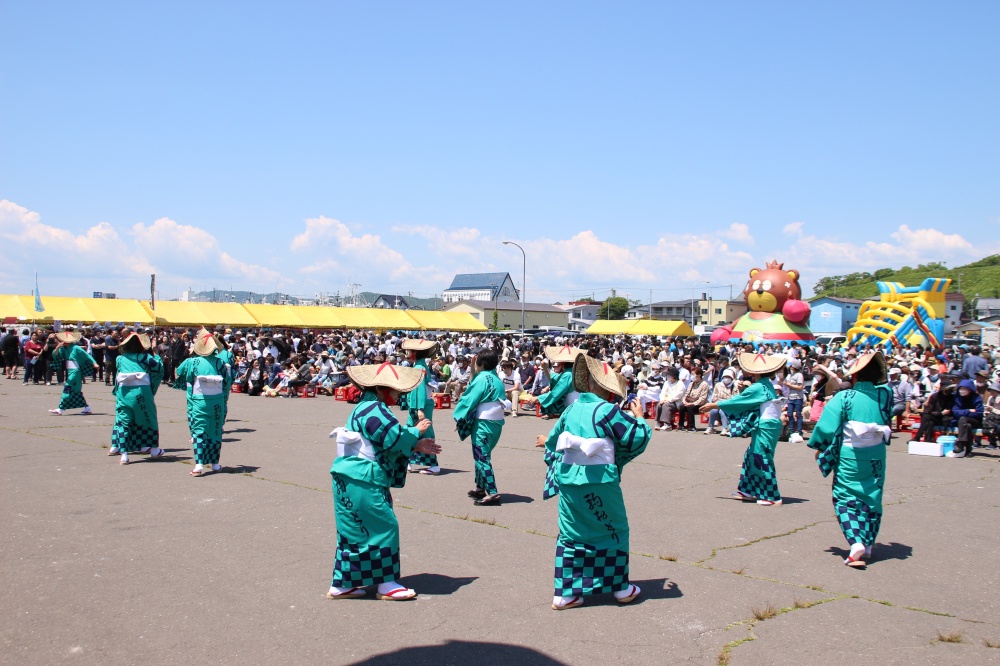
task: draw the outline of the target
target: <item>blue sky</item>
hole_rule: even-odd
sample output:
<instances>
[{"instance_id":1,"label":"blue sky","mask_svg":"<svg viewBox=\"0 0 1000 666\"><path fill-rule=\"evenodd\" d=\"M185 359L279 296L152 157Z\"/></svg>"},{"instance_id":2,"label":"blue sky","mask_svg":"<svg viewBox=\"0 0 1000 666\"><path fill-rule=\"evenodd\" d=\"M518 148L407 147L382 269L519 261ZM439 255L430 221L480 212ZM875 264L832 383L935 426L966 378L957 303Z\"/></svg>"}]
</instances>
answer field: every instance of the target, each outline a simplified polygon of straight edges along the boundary
<instances>
[{"instance_id":1,"label":"blue sky","mask_svg":"<svg viewBox=\"0 0 1000 666\"><path fill-rule=\"evenodd\" d=\"M431 295L446 289L454 272L509 270L520 283L521 255L499 241L516 240L528 251L528 300L556 301L615 288L636 298L680 299L705 283L742 287L748 270L773 258L801 271L806 292L821 276L942 259L956 265L1000 250L1000 136L995 125L1000 102L1000 3L574 2L4 3L0 8L0 238L7 261L0 263L0 292L29 293L37 269L43 294L87 295L95 289L142 297L154 271L164 299L187 287L286 291L297 294L343 290L349 278L367 290Z\"/></svg>"}]
</instances>

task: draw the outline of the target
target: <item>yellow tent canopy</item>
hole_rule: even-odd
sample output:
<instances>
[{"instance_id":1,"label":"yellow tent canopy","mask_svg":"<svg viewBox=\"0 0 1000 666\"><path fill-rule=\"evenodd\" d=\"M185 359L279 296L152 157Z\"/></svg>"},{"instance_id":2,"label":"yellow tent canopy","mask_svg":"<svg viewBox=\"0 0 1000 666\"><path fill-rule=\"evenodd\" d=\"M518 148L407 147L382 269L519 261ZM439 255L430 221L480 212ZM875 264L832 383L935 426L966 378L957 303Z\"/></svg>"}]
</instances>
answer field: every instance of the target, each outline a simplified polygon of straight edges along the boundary
<instances>
[{"instance_id":1,"label":"yellow tent canopy","mask_svg":"<svg viewBox=\"0 0 1000 666\"><path fill-rule=\"evenodd\" d=\"M636 323L634 321L626 320L597 320L587 329L586 333L593 335L610 335L619 334L625 332Z\"/></svg>"},{"instance_id":2,"label":"yellow tent canopy","mask_svg":"<svg viewBox=\"0 0 1000 666\"><path fill-rule=\"evenodd\" d=\"M420 329L424 330L447 331L484 331L488 329L469 313L448 311L435 311L407 310L407 314L416 321Z\"/></svg>"},{"instance_id":3,"label":"yellow tent canopy","mask_svg":"<svg viewBox=\"0 0 1000 666\"><path fill-rule=\"evenodd\" d=\"M334 312L332 307L316 306L288 306L297 319L301 320L307 328L327 329L344 328L344 323Z\"/></svg>"},{"instance_id":4,"label":"yellow tent canopy","mask_svg":"<svg viewBox=\"0 0 1000 666\"><path fill-rule=\"evenodd\" d=\"M107 299L81 298L81 302L93 315L93 322L110 322L114 323L121 322L127 325L138 324L146 326L154 323L151 314L135 299Z\"/></svg>"},{"instance_id":5,"label":"yellow tent canopy","mask_svg":"<svg viewBox=\"0 0 1000 666\"><path fill-rule=\"evenodd\" d=\"M34 297L29 295L22 295L17 297L28 314L29 319L37 322L50 324L56 321L70 323L83 322L90 323L96 321L93 313L87 309L80 298L68 297L42 296L43 312L34 312Z\"/></svg>"},{"instance_id":6,"label":"yellow tent canopy","mask_svg":"<svg viewBox=\"0 0 1000 666\"><path fill-rule=\"evenodd\" d=\"M156 301L156 326L181 326L210 325L213 323L204 320L206 314L197 307L198 303L175 301ZM143 301L143 306L149 311L149 301Z\"/></svg>"},{"instance_id":7,"label":"yellow tent canopy","mask_svg":"<svg viewBox=\"0 0 1000 666\"><path fill-rule=\"evenodd\" d=\"M598 320L587 329L586 333L594 335L612 335L622 333L632 335L673 336L694 336L694 332L685 321L672 321L650 320L642 320Z\"/></svg>"},{"instance_id":8,"label":"yellow tent canopy","mask_svg":"<svg viewBox=\"0 0 1000 666\"><path fill-rule=\"evenodd\" d=\"M284 326L293 327L306 327L305 323L299 318L291 306L284 305L252 304L246 304L242 306L261 326L274 327Z\"/></svg>"},{"instance_id":9,"label":"yellow tent canopy","mask_svg":"<svg viewBox=\"0 0 1000 666\"><path fill-rule=\"evenodd\" d=\"M684 321L639 320L630 328L626 332L631 335L674 336L694 336L694 333L690 326Z\"/></svg>"},{"instance_id":10,"label":"yellow tent canopy","mask_svg":"<svg viewBox=\"0 0 1000 666\"><path fill-rule=\"evenodd\" d=\"M16 295L0 295L0 317L5 319L10 318L15 318L19 320L23 320L30 321L34 312L32 303L31 307L27 307L22 301L20 296Z\"/></svg>"},{"instance_id":11,"label":"yellow tent canopy","mask_svg":"<svg viewBox=\"0 0 1000 666\"><path fill-rule=\"evenodd\" d=\"M452 323L450 330L471 332L482 331L486 331L487 327L483 324L471 314L464 312L449 311L444 313Z\"/></svg>"},{"instance_id":12,"label":"yellow tent canopy","mask_svg":"<svg viewBox=\"0 0 1000 666\"><path fill-rule=\"evenodd\" d=\"M380 328L385 329L390 329L413 330L419 329L419 324L403 310L391 309L379 309L377 308L372 311L380 322Z\"/></svg>"}]
</instances>

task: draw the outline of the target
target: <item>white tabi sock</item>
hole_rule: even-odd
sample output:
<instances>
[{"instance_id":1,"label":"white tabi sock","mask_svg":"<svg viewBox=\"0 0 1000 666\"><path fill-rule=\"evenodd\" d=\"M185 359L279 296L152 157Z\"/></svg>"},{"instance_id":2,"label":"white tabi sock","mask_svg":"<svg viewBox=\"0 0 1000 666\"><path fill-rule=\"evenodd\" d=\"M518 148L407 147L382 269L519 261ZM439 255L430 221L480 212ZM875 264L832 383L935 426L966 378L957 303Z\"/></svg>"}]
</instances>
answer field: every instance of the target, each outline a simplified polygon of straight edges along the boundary
<instances>
[{"instance_id":1,"label":"white tabi sock","mask_svg":"<svg viewBox=\"0 0 1000 666\"><path fill-rule=\"evenodd\" d=\"M378 594L386 594L396 589L401 588L405 588L405 586L401 585L395 581L393 580L378 584Z\"/></svg>"},{"instance_id":2,"label":"white tabi sock","mask_svg":"<svg viewBox=\"0 0 1000 666\"><path fill-rule=\"evenodd\" d=\"M331 586L329 592L330 594L337 595L345 594L349 592L355 588L347 587L343 587Z\"/></svg>"},{"instance_id":3,"label":"white tabi sock","mask_svg":"<svg viewBox=\"0 0 1000 666\"><path fill-rule=\"evenodd\" d=\"M139 453L149 453L151 449L151 447L142 447L141 449L140 447Z\"/></svg>"},{"instance_id":4,"label":"white tabi sock","mask_svg":"<svg viewBox=\"0 0 1000 666\"><path fill-rule=\"evenodd\" d=\"M127 452L123 452L121 455L121 462L125 462L125 463L129 462L129 456Z\"/></svg>"},{"instance_id":5,"label":"white tabi sock","mask_svg":"<svg viewBox=\"0 0 1000 666\"><path fill-rule=\"evenodd\" d=\"M865 546L861 543L852 544L850 551L850 559L855 560L860 559L861 555L865 552Z\"/></svg>"},{"instance_id":6,"label":"white tabi sock","mask_svg":"<svg viewBox=\"0 0 1000 666\"><path fill-rule=\"evenodd\" d=\"M433 473L440 473L441 469L439 466L428 467L427 471Z\"/></svg>"},{"instance_id":7,"label":"white tabi sock","mask_svg":"<svg viewBox=\"0 0 1000 666\"><path fill-rule=\"evenodd\" d=\"M634 594L638 595L641 591L639 587L633 584L630 584L629 587L624 590L616 591L613 594L616 599L624 599Z\"/></svg>"},{"instance_id":8,"label":"white tabi sock","mask_svg":"<svg viewBox=\"0 0 1000 666\"><path fill-rule=\"evenodd\" d=\"M220 464L213 464L211 465L212 471L217 472L221 470L222 469Z\"/></svg>"},{"instance_id":9,"label":"white tabi sock","mask_svg":"<svg viewBox=\"0 0 1000 666\"><path fill-rule=\"evenodd\" d=\"M561 607L566 606L573 602L578 597L568 597L554 596L552 605L556 607Z\"/></svg>"}]
</instances>

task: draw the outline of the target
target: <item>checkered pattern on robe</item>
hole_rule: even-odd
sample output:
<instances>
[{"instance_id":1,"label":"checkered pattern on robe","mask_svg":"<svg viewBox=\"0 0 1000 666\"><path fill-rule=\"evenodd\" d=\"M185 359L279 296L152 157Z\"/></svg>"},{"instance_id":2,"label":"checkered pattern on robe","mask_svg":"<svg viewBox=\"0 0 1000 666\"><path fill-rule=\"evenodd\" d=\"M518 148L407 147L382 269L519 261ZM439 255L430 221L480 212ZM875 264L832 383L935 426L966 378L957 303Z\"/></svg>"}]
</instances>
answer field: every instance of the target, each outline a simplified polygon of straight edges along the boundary
<instances>
[{"instance_id":1,"label":"checkered pattern on robe","mask_svg":"<svg viewBox=\"0 0 1000 666\"><path fill-rule=\"evenodd\" d=\"M868 505L862 501L854 499L839 503L835 497L833 501L839 525L846 539L850 544L861 543L867 546L873 545L878 535L883 513L872 511Z\"/></svg>"},{"instance_id":2,"label":"checkered pattern on robe","mask_svg":"<svg viewBox=\"0 0 1000 666\"><path fill-rule=\"evenodd\" d=\"M332 581L332 585L339 587L365 587L396 580L400 577L400 554L397 548L350 544L339 537Z\"/></svg>"},{"instance_id":3,"label":"checkered pattern on robe","mask_svg":"<svg viewBox=\"0 0 1000 666\"><path fill-rule=\"evenodd\" d=\"M566 597L583 596L620 591L627 589L629 585L629 552L615 549L597 549L587 544L576 542L560 537L556 550L554 578L554 596Z\"/></svg>"}]
</instances>

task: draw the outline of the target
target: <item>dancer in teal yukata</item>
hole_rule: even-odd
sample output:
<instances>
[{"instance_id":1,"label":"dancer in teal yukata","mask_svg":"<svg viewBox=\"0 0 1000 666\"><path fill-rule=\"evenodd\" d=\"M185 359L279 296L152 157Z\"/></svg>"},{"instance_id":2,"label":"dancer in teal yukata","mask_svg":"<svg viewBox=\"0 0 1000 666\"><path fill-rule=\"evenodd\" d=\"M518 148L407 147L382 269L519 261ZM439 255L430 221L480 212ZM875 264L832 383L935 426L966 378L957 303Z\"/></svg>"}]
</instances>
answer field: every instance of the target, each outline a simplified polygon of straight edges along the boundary
<instances>
[{"instance_id":1,"label":"dancer in teal yukata","mask_svg":"<svg viewBox=\"0 0 1000 666\"><path fill-rule=\"evenodd\" d=\"M82 386L84 373L92 375L98 366L95 360L84 350L75 344L80 340L81 334L74 332L59 332L54 335L58 343L52 354L52 363L64 363L66 373L61 398L57 408L48 410L51 414L62 415L65 410L83 408L82 414L91 414L92 410L82 392Z\"/></svg>"},{"instance_id":2,"label":"dancer in teal yukata","mask_svg":"<svg viewBox=\"0 0 1000 666\"><path fill-rule=\"evenodd\" d=\"M579 393L574 387L572 367L575 360L583 351L579 348L567 346L546 347L543 352L552 365L552 371L549 376L550 385L538 396L526 396L526 402L538 402L543 419L558 418L564 410L578 398Z\"/></svg>"},{"instance_id":3,"label":"dancer in teal yukata","mask_svg":"<svg viewBox=\"0 0 1000 666\"><path fill-rule=\"evenodd\" d=\"M235 378L235 372L236 364L234 355L228 346L221 334L216 333L215 338L219 349L217 353L218 358L225 364L226 368L223 396L224 400L223 426L228 416L228 403L231 393L231 388Z\"/></svg>"},{"instance_id":4,"label":"dancer in teal yukata","mask_svg":"<svg viewBox=\"0 0 1000 666\"><path fill-rule=\"evenodd\" d=\"M887 383L886 362L881 352L877 351L860 357L844 374L854 378L854 388L839 391L828 401L807 445L816 450L816 459L823 476L833 473L832 496L836 517L850 548L845 564L857 568L865 568L880 528L883 512L882 500L886 470L886 447L890 444L893 394Z\"/></svg>"},{"instance_id":5,"label":"dancer in teal yukata","mask_svg":"<svg viewBox=\"0 0 1000 666\"><path fill-rule=\"evenodd\" d=\"M150 351L151 341L147 335L132 332L119 345L119 354L116 359L116 379L113 393L116 399L116 418L112 429L110 455L121 453L120 465L130 464L129 453L149 453L151 458L161 457L165 453L159 446L159 433L157 413L154 397L163 378L164 371L161 359Z\"/></svg>"},{"instance_id":6,"label":"dancer in teal yukata","mask_svg":"<svg viewBox=\"0 0 1000 666\"><path fill-rule=\"evenodd\" d=\"M499 360L495 351L487 349L480 351L475 358L474 375L452 412L460 439L464 441L470 435L475 469L475 488L468 493L479 506L501 504L501 497L497 489L495 474L492 462L492 452L499 441L504 422L504 414L509 405L503 383L495 371Z\"/></svg>"},{"instance_id":7,"label":"dancer in teal yukata","mask_svg":"<svg viewBox=\"0 0 1000 666\"><path fill-rule=\"evenodd\" d=\"M228 390L231 378L227 377L227 365L217 356L218 344L213 334L202 328L196 335L193 347L194 355L189 357L178 366L173 388L187 391L187 415L196 466L189 472L193 476L202 476L206 473L205 466L210 465L212 472L221 471L220 460L223 428L225 416L225 399L224 392Z\"/></svg>"},{"instance_id":8,"label":"dancer in teal yukata","mask_svg":"<svg viewBox=\"0 0 1000 666\"><path fill-rule=\"evenodd\" d=\"M559 495L559 534L556 546L553 609L564 610L583 605L585 596L611 592L619 603L628 604L640 595L641 589L629 581L629 525L620 484L623 467L643 452L650 441L652 429L646 424L637 398L625 411L614 403L626 395L626 381L607 364L581 354L576 360L572 373L575 389L580 392L580 398L568 407L548 436L540 435L537 441L545 445L545 461L548 466L543 499Z\"/></svg>"},{"instance_id":9,"label":"dancer in teal yukata","mask_svg":"<svg viewBox=\"0 0 1000 666\"><path fill-rule=\"evenodd\" d=\"M413 390L406 394L406 404L408 412L407 426L414 426L425 418L429 421L433 421L434 404L427 363L427 359L432 357L438 348L438 344L434 341L413 339L408 338L402 341L401 348L407 353L414 368L422 371L423 379ZM441 469L436 455L423 453L416 451L410 456L409 466L422 466L426 468L419 472L426 475L436 475L440 474ZM424 434L429 438L435 438L433 426Z\"/></svg>"},{"instance_id":10,"label":"dancer in teal yukata","mask_svg":"<svg viewBox=\"0 0 1000 666\"><path fill-rule=\"evenodd\" d=\"M781 506L782 500L778 486L774 459L776 447L783 427L782 414L784 399L779 397L771 382L771 377L787 362L787 357L779 354L768 356L758 353L741 353L737 359L744 372L756 378L754 383L736 396L718 403L709 403L701 407L700 412L706 413L715 408L722 410L730 420L730 432L733 437L750 434L752 440L745 453L737 491L730 497L745 502L755 502L763 506Z\"/></svg>"},{"instance_id":11,"label":"dancer in teal yukata","mask_svg":"<svg viewBox=\"0 0 1000 666\"><path fill-rule=\"evenodd\" d=\"M353 366L347 368L348 377L363 393L360 401L352 411L345 426L334 430L330 436L337 438L337 456L331 468L334 505L337 529L337 545L331 585L326 597L333 599L347 599L365 596L367 586L377 585L376 597L381 600L400 601L415 598L417 592L397 583L400 576L400 543L398 522L394 512L390 488L401 488L405 485L407 461L414 450L435 455L441 448L426 435L432 424L426 418L411 426L402 426L386 406L385 402L397 402L400 394L414 389L423 380L420 370L385 363L381 365Z\"/></svg>"}]
</instances>

